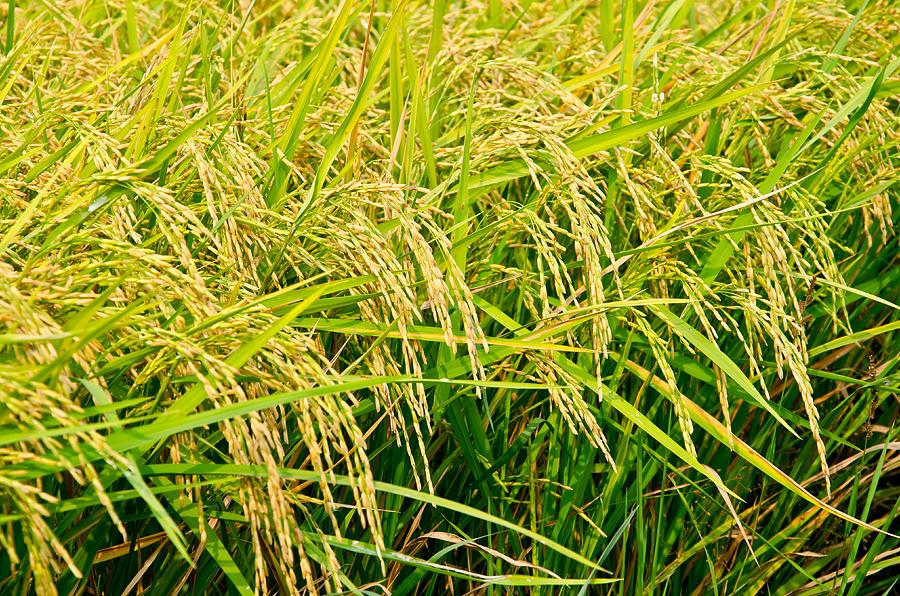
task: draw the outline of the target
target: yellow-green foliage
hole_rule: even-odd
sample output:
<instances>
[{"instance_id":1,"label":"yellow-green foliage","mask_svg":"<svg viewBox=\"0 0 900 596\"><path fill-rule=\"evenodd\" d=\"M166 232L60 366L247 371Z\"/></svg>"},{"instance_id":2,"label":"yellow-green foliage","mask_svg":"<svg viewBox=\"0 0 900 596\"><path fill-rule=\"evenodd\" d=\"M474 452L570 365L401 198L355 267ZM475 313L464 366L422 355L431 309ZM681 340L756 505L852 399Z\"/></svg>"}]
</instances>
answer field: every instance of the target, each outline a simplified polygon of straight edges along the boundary
<instances>
[{"instance_id":1,"label":"yellow-green foliage","mask_svg":"<svg viewBox=\"0 0 900 596\"><path fill-rule=\"evenodd\" d=\"M11 0L1 9L7 24L0 70L0 593L509 593L888 593L897 566L898 380L898 111L900 7L888 0L731 1L349 0L338 2L262 0Z\"/></svg>"}]
</instances>

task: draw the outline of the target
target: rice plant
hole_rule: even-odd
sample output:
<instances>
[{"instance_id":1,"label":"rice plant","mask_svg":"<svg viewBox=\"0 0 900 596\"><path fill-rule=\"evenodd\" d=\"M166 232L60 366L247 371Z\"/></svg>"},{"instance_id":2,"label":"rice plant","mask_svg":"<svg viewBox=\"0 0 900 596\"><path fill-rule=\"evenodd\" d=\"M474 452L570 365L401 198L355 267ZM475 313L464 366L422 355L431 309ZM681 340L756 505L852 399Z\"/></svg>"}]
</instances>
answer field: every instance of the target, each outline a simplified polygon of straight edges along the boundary
<instances>
[{"instance_id":1,"label":"rice plant","mask_svg":"<svg viewBox=\"0 0 900 596\"><path fill-rule=\"evenodd\" d=\"M4 3L0 77L0 594L887 594L898 588L900 475L900 273L897 192L900 175L900 6L890 0L431 0L10 0Z\"/></svg>"}]
</instances>

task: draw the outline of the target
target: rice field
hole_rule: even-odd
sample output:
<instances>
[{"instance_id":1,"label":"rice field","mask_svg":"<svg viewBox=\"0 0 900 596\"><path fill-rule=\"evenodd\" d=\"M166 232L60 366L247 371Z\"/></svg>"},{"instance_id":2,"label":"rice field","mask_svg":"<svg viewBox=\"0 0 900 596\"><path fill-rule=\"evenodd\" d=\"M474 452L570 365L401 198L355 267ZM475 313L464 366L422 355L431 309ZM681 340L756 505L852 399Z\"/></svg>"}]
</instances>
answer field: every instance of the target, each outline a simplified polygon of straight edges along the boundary
<instances>
[{"instance_id":1,"label":"rice field","mask_svg":"<svg viewBox=\"0 0 900 596\"><path fill-rule=\"evenodd\" d=\"M890 0L10 0L0 3L0 363L0 595L246 594L793 594L887 595L900 588L900 258L898 252L900 157L900 5Z\"/></svg>"}]
</instances>

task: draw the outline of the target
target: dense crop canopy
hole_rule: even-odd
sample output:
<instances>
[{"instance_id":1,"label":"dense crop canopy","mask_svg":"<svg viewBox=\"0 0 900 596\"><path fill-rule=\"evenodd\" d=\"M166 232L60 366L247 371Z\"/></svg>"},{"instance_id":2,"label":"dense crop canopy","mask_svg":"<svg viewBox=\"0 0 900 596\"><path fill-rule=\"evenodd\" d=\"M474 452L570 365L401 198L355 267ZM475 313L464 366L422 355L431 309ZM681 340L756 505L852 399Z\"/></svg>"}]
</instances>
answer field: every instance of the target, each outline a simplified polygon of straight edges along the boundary
<instances>
[{"instance_id":1,"label":"dense crop canopy","mask_svg":"<svg viewBox=\"0 0 900 596\"><path fill-rule=\"evenodd\" d=\"M889 0L732 1L534 0L193 0L12 0L4 3L0 82L0 594L576 593L888 593L897 574L900 347L897 181L900 176L900 7Z\"/></svg>"}]
</instances>

